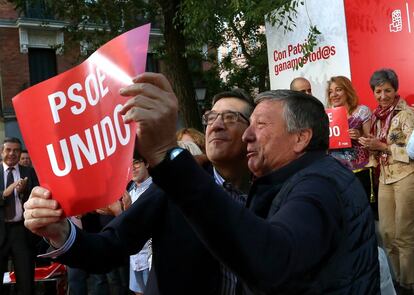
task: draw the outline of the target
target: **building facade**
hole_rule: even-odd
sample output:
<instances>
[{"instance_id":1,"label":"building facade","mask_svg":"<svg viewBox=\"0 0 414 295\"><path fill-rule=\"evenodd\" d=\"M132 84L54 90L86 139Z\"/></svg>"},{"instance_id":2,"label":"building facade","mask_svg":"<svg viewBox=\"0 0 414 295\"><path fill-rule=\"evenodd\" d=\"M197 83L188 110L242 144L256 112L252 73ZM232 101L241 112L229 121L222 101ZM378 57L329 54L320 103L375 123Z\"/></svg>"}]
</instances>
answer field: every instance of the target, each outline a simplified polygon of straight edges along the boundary
<instances>
[{"instance_id":1,"label":"building facade","mask_svg":"<svg viewBox=\"0 0 414 295\"><path fill-rule=\"evenodd\" d=\"M84 47L79 44L65 44L65 35L64 28L66 23L60 20L56 20L52 15L48 15L47 11L40 0L38 4L26 7L20 15L13 4L7 1L0 1L0 143L6 137L12 136L20 138L24 142L21 135L11 99L20 92L29 87L72 68L82 61ZM158 62L154 60L153 55L148 53L147 70L158 72ZM160 39L162 35L158 29L151 29L150 45Z\"/></svg>"}]
</instances>

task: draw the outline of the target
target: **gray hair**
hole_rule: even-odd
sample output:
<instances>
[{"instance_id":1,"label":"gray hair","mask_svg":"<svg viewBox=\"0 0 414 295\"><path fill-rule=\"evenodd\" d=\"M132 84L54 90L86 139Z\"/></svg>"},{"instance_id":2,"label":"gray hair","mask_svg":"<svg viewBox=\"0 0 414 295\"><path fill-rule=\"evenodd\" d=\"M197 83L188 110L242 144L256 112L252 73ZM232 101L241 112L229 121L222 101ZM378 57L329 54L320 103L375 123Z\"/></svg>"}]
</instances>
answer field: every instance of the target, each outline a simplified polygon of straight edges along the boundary
<instances>
[{"instance_id":1,"label":"gray hair","mask_svg":"<svg viewBox=\"0 0 414 295\"><path fill-rule=\"evenodd\" d=\"M386 68L379 70L375 71L372 75L369 82L372 90L373 92L375 89L375 87L379 86L387 82L389 82L396 92L398 89L399 84L398 79L398 77L394 70Z\"/></svg>"},{"instance_id":2,"label":"gray hair","mask_svg":"<svg viewBox=\"0 0 414 295\"><path fill-rule=\"evenodd\" d=\"M261 93L255 98L255 103L258 104L266 100L281 101L283 104L283 115L287 128L287 132L292 133L300 131L304 129L311 129L313 134L310 142L306 149L307 150L327 150L329 146L329 121L322 103L314 97L301 92L288 90L273 90Z\"/></svg>"}]
</instances>

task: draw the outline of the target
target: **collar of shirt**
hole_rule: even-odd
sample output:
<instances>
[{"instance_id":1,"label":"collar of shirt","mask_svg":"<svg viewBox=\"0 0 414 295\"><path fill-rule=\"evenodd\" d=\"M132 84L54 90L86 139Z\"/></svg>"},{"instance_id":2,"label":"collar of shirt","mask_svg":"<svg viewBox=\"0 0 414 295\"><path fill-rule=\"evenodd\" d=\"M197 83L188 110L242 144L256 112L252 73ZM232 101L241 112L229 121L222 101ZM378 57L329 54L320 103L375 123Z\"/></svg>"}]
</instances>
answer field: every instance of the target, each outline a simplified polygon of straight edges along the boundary
<instances>
[{"instance_id":1,"label":"collar of shirt","mask_svg":"<svg viewBox=\"0 0 414 295\"><path fill-rule=\"evenodd\" d=\"M217 185L223 186L223 184L225 181L223 177L219 174L215 167L213 167L213 171L214 177L216 184L219 184Z\"/></svg>"},{"instance_id":2,"label":"collar of shirt","mask_svg":"<svg viewBox=\"0 0 414 295\"><path fill-rule=\"evenodd\" d=\"M2 162L3 166L3 171L6 175L7 171L7 169L11 166L9 166L4 162ZM18 164L15 164L17 165L12 166L17 172L18 168Z\"/></svg>"},{"instance_id":3,"label":"collar of shirt","mask_svg":"<svg viewBox=\"0 0 414 295\"><path fill-rule=\"evenodd\" d=\"M217 184L223 187L226 192L235 200L240 203L244 205L247 199L247 194L244 193L240 191L229 182L228 182L219 174L217 170L213 167L214 178L216 183Z\"/></svg>"},{"instance_id":4,"label":"collar of shirt","mask_svg":"<svg viewBox=\"0 0 414 295\"><path fill-rule=\"evenodd\" d=\"M16 166L11 166L15 169L12 171L14 180L16 181L16 180L20 179L20 172L18 166L18 164L14 165ZM7 178L8 172L7 170L10 166L9 166L3 162L3 166L4 184L8 183L7 182Z\"/></svg>"},{"instance_id":5,"label":"collar of shirt","mask_svg":"<svg viewBox=\"0 0 414 295\"><path fill-rule=\"evenodd\" d=\"M151 185L152 181L152 177L149 177L143 182L138 185L136 184L138 183L134 182L131 188L131 191L144 191Z\"/></svg>"}]
</instances>

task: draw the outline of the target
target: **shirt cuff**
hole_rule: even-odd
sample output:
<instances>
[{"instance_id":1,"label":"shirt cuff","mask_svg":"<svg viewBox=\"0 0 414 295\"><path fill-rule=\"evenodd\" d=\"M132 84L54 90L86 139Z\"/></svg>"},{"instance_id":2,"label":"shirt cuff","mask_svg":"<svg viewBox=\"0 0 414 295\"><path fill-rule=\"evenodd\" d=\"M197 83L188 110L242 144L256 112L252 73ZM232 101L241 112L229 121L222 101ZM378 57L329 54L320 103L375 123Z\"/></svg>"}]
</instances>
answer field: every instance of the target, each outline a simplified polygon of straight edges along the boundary
<instances>
[{"instance_id":1,"label":"shirt cuff","mask_svg":"<svg viewBox=\"0 0 414 295\"><path fill-rule=\"evenodd\" d=\"M74 224L68 219L67 219L70 225L70 233L68 238L64 244L61 247L54 250L50 252L43 254L37 256L40 258L52 258L54 259L64 254L71 248L75 241L76 237L76 229ZM53 249L53 247L47 239L44 240L47 242Z\"/></svg>"}]
</instances>

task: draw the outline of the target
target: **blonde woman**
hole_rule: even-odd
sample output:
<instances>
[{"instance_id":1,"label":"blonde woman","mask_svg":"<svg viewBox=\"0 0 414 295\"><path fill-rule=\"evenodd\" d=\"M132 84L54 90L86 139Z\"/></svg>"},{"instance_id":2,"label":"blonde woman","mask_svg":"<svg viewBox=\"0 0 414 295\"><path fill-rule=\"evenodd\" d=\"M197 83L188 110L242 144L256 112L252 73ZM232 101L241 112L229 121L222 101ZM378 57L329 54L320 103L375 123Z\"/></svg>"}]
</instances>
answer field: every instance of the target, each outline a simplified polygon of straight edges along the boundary
<instances>
[{"instance_id":1,"label":"blonde woman","mask_svg":"<svg viewBox=\"0 0 414 295\"><path fill-rule=\"evenodd\" d=\"M346 108L349 128L348 130L352 144L352 148L338 149L333 149L329 150L330 155L337 159L354 172L363 185L375 214L377 210L375 202L375 197L376 193L374 187L372 170L366 167L369 161L369 151L363 145L358 142L358 138L369 135L371 123L371 111L367 106L359 104L359 99L353 86L351 81L347 77L341 76L334 76L328 81L327 94L328 107L333 108L342 106Z\"/></svg>"},{"instance_id":2,"label":"blonde woman","mask_svg":"<svg viewBox=\"0 0 414 295\"><path fill-rule=\"evenodd\" d=\"M205 134L193 128L183 128L179 130L176 132L177 141L185 141L194 142L201 150L205 155Z\"/></svg>"}]
</instances>

